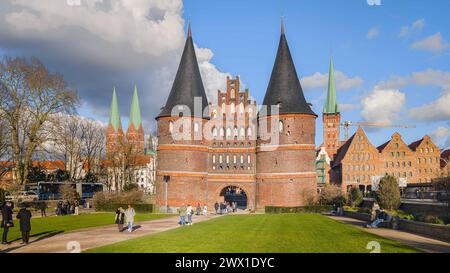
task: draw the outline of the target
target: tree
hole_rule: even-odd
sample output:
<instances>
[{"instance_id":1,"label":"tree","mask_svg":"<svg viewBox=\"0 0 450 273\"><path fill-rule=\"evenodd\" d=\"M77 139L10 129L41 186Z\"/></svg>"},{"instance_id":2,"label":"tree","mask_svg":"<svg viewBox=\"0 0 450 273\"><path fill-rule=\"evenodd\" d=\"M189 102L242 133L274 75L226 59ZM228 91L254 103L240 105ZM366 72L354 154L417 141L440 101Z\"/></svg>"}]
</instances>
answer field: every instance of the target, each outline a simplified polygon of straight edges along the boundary
<instances>
[{"instance_id":1,"label":"tree","mask_svg":"<svg viewBox=\"0 0 450 273\"><path fill-rule=\"evenodd\" d=\"M360 205L363 200L363 195L361 191L358 187L351 187L351 188L348 194L348 199L349 203L352 207L356 207Z\"/></svg>"},{"instance_id":2,"label":"tree","mask_svg":"<svg viewBox=\"0 0 450 273\"><path fill-rule=\"evenodd\" d=\"M60 190L60 199L68 201L72 203L74 201L78 199L78 195L76 189L71 185L73 184L65 183L61 185Z\"/></svg>"},{"instance_id":3,"label":"tree","mask_svg":"<svg viewBox=\"0 0 450 273\"><path fill-rule=\"evenodd\" d=\"M380 179L377 194L377 200L381 208L390 210L397 209L401 204L399 184L396 178L392 176L386 176Z\"/></svg>"},{"instance_id":4,"label":"tree","mask_svg":"<svg viewBox=\"0 0 450 273\"><path fill-rule=\"evenodd\" d=\"M7 129L10 133L12 153L12 159L15 164L15 170L17 183L21 185L25 184L28 178L28 174L32 156L37 148L49 139L48 124L54 122L53 115L57 113L73 113L78 102L78 97L75 91L69 89L62 75L50 73L40 60L36 58L29 60L18 57L14 58L6 57L0 63L0 112L2 112L7 125Z\"/></svg>"},{"instance_id":5,"label":"tree","mask_svg":"<svg viewBox=\"0 0 450 273\"><path fill-rule=\"evenodd\" d=\"M322 190L319 196L319 203L323 205L332 205L336 204L339 205L343 205L345 202L345 196L344 196L340 187L335 185L329 184L327 184Z\"/></svg>"},{"instance_id":6,"label":"tree","mask_svg":"<svg viewBox=\"0 0 450 273\"><path fill-rule=\"evenodd\" d=\"M438 193L438 200L442 202L448 206L450 206L450 178L449 176L447 177L441 177L433 180L432 183L434 188Z\"/></svg>"}]
</instances>

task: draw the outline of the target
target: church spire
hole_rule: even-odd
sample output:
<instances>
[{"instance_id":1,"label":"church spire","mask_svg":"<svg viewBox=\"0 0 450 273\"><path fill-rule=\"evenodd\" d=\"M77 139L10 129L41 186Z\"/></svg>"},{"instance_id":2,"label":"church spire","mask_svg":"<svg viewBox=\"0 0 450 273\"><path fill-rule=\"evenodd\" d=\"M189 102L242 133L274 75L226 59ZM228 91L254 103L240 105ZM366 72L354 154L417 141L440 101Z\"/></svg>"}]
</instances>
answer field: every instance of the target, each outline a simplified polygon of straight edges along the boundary
<instances>
[{"instance_id":1,"label":"church spire","mask_svg":"<svg viewBox=\"0 0 450 273\"><path fill-rule=\"evenodd\" d=\"M157 118L164 117L168 117L172 115L172 110L176 107L175 111L179 113L181 109L185 115L190 112L191 116L200 117L200 118L205 117L203 113L204 109L207 107L208 103L204 87L199 69L194 47L190 26L188 30L188 35L182 56L175 79L166 104ZM194 109L194 98L201 98L201 109Z\"/></svg>"},{"instance_id":2,"label":"church spire","mask_svg":"<svg viewBox=\"0 0 450 273\"><path fill-rule=\"evenodd\" d=\"M116 90L114 86L113 91L112 98L109 116L109 124L113 126L115 132L117 133L120 127L121 127L121 123L120 119L118 102L116 92Z\"/></svg>"},{"instance_id":3,"label":"church spire","mask_svg":"<svg viewBox=\"0 0 450 273\"><path fill-rule=\"evenodd\" d=\"M281 34L277 55L267 90L264 98L263 105L266 105L270 112L270 106L275 105L279 105L279 114L305 114L316 115L311 109L310 105L306 101L303 92L291 55L284 31L283 19L282 21Z\"/></svg>"},{"instance_id":4,"label":"church spire","mask_svg":"<svg viewBox=\"0 0 450 273\"><path fill-rule=\"evenodd\" d=\"M334 114L339 113L339 110L337 102L336 95L335 81L334 77L333 60L331 56L330 61L329 74L328 89L327 98L324 106L323 113L330 114Z\"/></svg>"},{"instance_id":5,"label":"church spire","mask_svg":"<svg viewBox=\"0 0 450 273\"><path fill-rule=\"evenodd\" d=\"M137 86L135 84L133 98L131 106L129 121L130 127L132 123L137 131L138 130L142 122L141 119L141 110L139 101L138 94Z\"/></svg>"}]
</instances>

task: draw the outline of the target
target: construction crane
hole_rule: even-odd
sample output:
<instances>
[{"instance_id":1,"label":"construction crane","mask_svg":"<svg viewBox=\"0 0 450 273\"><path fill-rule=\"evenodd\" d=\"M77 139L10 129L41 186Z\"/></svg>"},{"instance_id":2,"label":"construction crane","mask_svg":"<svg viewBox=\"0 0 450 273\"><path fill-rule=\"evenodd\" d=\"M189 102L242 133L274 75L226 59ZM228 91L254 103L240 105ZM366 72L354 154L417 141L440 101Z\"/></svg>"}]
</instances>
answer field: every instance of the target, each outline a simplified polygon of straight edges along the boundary
<instances>
[{"instance_id":1,"label":"construction crane","mask_svg":"<svg viewBox=\"0 0 450 273\"><path fill-rule=\"evenodd\" d=\"M381 127L400 128L416 128L416 126L414 125L399 125L391 124L387 122L359 122L345 121L340 125L344 127L345 136L345 140L347 141L349 137L349 126L366 127Z\"/></svg>"}]
</instances>

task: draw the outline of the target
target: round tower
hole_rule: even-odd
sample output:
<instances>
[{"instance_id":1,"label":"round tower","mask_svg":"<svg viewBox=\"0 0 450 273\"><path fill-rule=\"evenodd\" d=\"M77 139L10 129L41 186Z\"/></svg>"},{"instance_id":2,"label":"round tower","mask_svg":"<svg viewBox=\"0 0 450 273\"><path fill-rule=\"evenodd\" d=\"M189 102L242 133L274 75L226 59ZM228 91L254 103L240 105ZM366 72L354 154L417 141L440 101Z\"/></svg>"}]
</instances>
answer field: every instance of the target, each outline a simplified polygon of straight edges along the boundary
<instances>
[{"instance_id":1,"label":"round tower","mask_svg":"<svg viewBox=\"0 0 450 273\"><path fill-rule=\"evenodd\" d=\"M315 152L315 127L317 115L311 109L310 105L306 102L290 52L282 24L282 30L277 54L274 66L264 100L263 105L267 107L267 111L261 111L258 118L259 128L257 146L257 180L256 184L257 192L257 208L262 208L269 205L274 206L298 206L303 205L316 194Z\"/></svg>"},{"instance_id":2,"label":"round tower","mask_svg":"<svg viewBox=\"0 0 450 273\"><path fill-rule=\"evenodd\" d=\"M205 109L208 103L197 62L190 27L189 25L188 35L178 70L166 104L157 118L158 156L156 171L156 207L164 211L166 207L173 208L183 205L194 204L206 202L207 182L208 145L202 134L208 118Z\"/></svg>"}]
</instances>

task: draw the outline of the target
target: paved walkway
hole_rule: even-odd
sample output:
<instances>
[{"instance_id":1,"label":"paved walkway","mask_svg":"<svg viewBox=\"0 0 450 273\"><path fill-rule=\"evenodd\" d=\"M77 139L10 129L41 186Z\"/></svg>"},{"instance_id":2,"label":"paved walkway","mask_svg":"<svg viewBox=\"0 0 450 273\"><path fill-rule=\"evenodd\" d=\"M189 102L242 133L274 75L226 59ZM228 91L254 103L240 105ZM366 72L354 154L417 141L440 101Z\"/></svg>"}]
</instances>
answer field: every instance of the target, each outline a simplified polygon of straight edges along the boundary
<instances>
[{"instance_id":1,"label":"paved walkway","mask_svg":"<svg viewBox=\"0 0 450 273\"><path fill-rule=\"evenodd\" d=\"M393 240L426 252L433 253L450 253L450 244L445 242L414 234L402 231L384 228L369 229L365 227L366 222L347 217L337 216L327 216L336 220L344 223L353 225L367 232L386 238Z\"/></svg>"},{"instance_id":2,"label":"paved walkway","mask_svg":"<svg viewBox=\"0 0 450 273\"><path fill-rule=\"evenodd\" d=\"M130 233L126 231L119 233L116 225L83 229L55 235L51 237L45 236L43 238L35 237L30 239L30 245L20 245L21 239L8 246L0 246L0 252L23 253L65 253L85 251L85 250L111 244L122 241L140 237L147 235L172 229L179 227L178 222L178 216L155 220L136 223L134 232ZM214 218L219 216L213 215L205 216L193 216L193 224ZM188 226L183 228L189 228Z\"/></svg>"}]
</instances>

